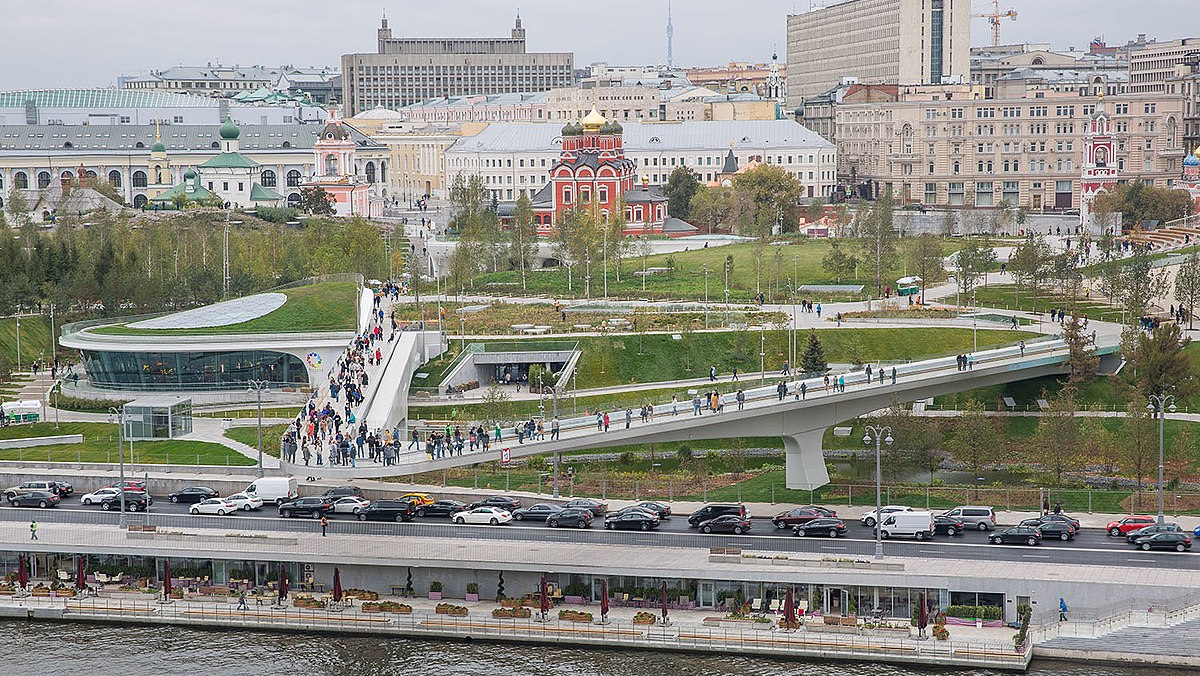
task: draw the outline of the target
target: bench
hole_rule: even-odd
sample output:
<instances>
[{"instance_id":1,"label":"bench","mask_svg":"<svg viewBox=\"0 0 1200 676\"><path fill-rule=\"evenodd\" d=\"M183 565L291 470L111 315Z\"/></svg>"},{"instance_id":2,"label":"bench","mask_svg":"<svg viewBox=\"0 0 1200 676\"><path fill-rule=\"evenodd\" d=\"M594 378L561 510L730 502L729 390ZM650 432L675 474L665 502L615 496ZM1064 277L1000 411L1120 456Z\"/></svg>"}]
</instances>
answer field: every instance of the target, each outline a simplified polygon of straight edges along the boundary
<instances>
[{"instance_id":1,"label":"bench","mask_svg":"<svg viewBox=\"0 0 1200 676\"><path fill-rule=\"evenodd\" d=\"M1016 410L1016 405L1015 400L1011 397L1006 396L1002 398L1004 405L1010 410Z\"/></svg>"},{"instance_id":2,"label":"bench","mask_svg":"<svg viewBox=\"0 0 1200 676\"><path fill-rule=\"evenodd\" d=\"M1041 411L1049 411L1050 407L1047 400L1043 399L1037 399L1036 402L1038 406Z\"/></svg>"},{"instance_id":3,"label":"bench","mask_svg":"<svg viewBox=\"0 0 1200 676\"><path fill-rule=\"evenodd\" d=\"M389 586L390 592L392 596L397 596L402 597L406 595L407 585L403 584L391 584Z\"/></svg>"}]
</instances>

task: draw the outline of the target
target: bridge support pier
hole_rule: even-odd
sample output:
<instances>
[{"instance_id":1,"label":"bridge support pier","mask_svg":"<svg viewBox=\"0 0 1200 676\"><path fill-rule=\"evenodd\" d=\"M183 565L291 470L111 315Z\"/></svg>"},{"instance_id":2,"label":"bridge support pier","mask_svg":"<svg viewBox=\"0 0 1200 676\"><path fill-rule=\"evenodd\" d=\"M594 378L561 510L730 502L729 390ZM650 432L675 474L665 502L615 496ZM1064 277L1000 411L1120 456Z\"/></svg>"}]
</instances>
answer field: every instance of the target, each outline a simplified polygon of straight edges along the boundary
<instances>
[{"instance_id":1,"label":"bridge support pier","mask_svg":"<svg viewBox=\"0 0 1200 676\"><path fill-rule=\"evenodd\" d=\"M822 452L824 428L787 436L783 436L785 456L785 479L787 489L810 490L829 484L829 476Z\"/></svg>"}]
</instances>

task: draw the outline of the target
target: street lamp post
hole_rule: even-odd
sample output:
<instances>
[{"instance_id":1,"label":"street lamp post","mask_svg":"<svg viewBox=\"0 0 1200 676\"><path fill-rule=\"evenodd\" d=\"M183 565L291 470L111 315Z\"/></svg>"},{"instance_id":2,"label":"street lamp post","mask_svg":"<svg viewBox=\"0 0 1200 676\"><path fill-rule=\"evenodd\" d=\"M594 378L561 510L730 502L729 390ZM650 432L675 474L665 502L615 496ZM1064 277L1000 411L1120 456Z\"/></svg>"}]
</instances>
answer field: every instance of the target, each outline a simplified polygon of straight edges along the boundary
<instances>
[{"instance_id":1,"label":"street lamp post","mask_svg":"<svg viewBox=\"0 0 1200 676\"><path fill-rule=\"evenodd\" d=\"M760 321L760 385L765 385L765 323Z\"/></svg>"},{"instance_id":2,"label":"street lamp post","mask_svg":"<svg viewBox=\"0 0 1200 676\"><path fill-rule=\"evenodd\" d=\"M881 517L882 504L881 495L881 444L886 443L890 446L893 442L890 426L875 426L867 425L863 439L864 444L869 445L874 441L876 452L876 487L877 491L875 517L875 559L883 559Z\"/></svg>"},{"instance_id":3,"label":"street lamp post","mask_svg":"<svg viewBox=\"0 0 1200 676\"><path fill-rule=\"evenodd\" d=\"M725 327L728 328L729 322L728 312L729 310L729 298L730 294L729 285L729 261L726 261L724 266L725 278L725 298L724 317Z\"/></svg>"},{"instance_id":4,"label":"street lamp post","mask_svg":"<svg viewBox=\"0 0 1200 676\"><path fill-rule=\"evenodd\" d=\"M705 282L704 288L705 292L704 301L705 305L704 309L705 313L705 329L709 329L709 307L708 280L709 270L706 263L702 266Z\"/></svg>"},{"instance_id":5,"label":"street lamp post","mask_svg":"<svg viewBox=\"0 0 1200 676\"><path fill-rule=\"evenodd\" d=\"M1165 525L1164 504L1164 428L1165 414L1169 412L1173 413L1177 410L1174 403L1175 396L1167 394L1150 395L1147 410L1158 417L1159 423L1159 452L1158 475L1158 504L1157 525Z\"/></svg>"},{"instance_id":6,"label":"street lamp post","mask_svg":"<svg viewBox=\"0 0 1200 676\"><path fill-rule=\"evenodd\" d=\"M973 339L973 352L978 352L977 331L977 323L978 311L976 299L976 290L972 288L972 317Z\"/></svg>"},{"instance_id":7,"label":"street lamp post","mask_svg":"<svg viewBox=\"0 0 1200 676\"><path fill-rule=\"evenodd\" d=\"M248 392L256 392L257 396L257 448L258 454L257 477L264 477L263 452L262 427L262 393L269 388L269 382L266 380L251 380L248 384Z\"/></svg>"},{"instance_id":8,"label":"street lamp post","mask_svg":"<svg viewBox=\"0 0 1200 676\"><path fill-rule=\"evenodd\" d=\"M127 487L125 483L124 465L123 458L123 447L124 413L125 405L118 407L109 407L109 413L118 417L119 468L119 500L120 504L119 523L119 528L123 530L127 529L126 507L125 494Z\"/></svg>"}]
</instances>

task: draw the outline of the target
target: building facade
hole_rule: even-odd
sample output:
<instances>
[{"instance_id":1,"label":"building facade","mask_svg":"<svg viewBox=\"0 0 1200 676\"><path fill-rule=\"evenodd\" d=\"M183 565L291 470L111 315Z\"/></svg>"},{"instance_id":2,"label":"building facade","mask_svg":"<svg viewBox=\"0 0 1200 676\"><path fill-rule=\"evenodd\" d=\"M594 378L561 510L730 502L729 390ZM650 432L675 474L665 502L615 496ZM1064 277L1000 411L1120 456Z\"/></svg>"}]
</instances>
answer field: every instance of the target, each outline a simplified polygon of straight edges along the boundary
<instances>
[{"instance_id":1,"label":"building facade","mask_svg":"<svg viewBox=\"0 0 1200 676\"><path fill-rule=\"evenodd\" d=\"M335 106L331 111L331 118L323 127L313 147L314 159L314 171L312 177L302 185L307 188L320 188L328 195L336 216L364 216L368 217L382 215L382 203L375 185L387 182L388 163L384 160L378 167L371 163L368 176L360 170L356 156L357 146L349 128L340 117L338 110Z\"/></svg>"},{"instance_id":2,"label":"building facade","mask_svg":"<svg viewBox=\"0 0 1200 676\"><path fill-rule=\"evenodd\" d=\"M1195 64L1200 56L1200 38L1187 38L1171 41L1149 43L1143 46L1129 50L1130 93L1163 93L1167 91L1167 81L1178 75L1177 67Z\"/></svg>"},{"instance_id":3,"label":"building facade","mask_svg":"<svg viewBox=\"0 0 1200 676\"><path fill-rule=\"evenodd\" d=\"M1076 95L1036 98L1036 91L1028 98L1001 100L970 99L928 100L838 105L836 113L839 174L843 182L856 186L863 196L873 197L890 188L899 200L936 205L988 207L1007 205L1039 210L1080 209L1081 171L1086 162L1084 136L1099 105L1096 98ZM1184 154L1181 131L1182 105L1181 98L1130 94L1104 99L1112 121L1114 148L1106 164L1119 172L1122 181L1138 180L1161 187L1171 187L1179 178Z\"/></svg>"},{"instance_id":4,"label":"building facade","mask_svg":"<svg viewBox=\"0 0 1200 676\"><path fill-rule=\"evenodd\" d=\"M1102 194L1110 191L1119 183L1119 174L1116 164L1113 160L1116 156L1116 143L1113 133L1113 123L1105 108L1101 98L1090 119L1084 123L1085 127L1080 185L1080 222L1087 232L1095 225L1093 209L1094 201Z\"/></svg>"},{"instance_id":5,"label":"building facade","mask_svg":"<svg viewBox=\"0 0 1200 676\"><path fill-rule=\"evenodd\" d=\"M385 16L379 29L377 52L348 54L342 56L342 95L347 114L352 116L377 106L394 109L434 98L546 91L555 87L571 86L574 82L574 55L570 53L530 53L526 51L526 34L519 16L509 38L393 38Z\"/></svg>"},{"instance_id":6,"label":"building facade","mask_svg":"<svg viewBox=\"0 0 1200 676\"><path fill-rule=\"evenodd\" d=\"M787 72L788 106L794 110L805 98L825 93L847 77L853 77L864 83L894 83L911 84L940 83L945 78L968 78L969 72L971 7L969 0L850 0L831 6L789 16L787 26Z\"/></svg>"},{"instance_id":7,"label":"building facade","mask_svg":"<svg viewBox=\"0 0 1200 676\"><path fill-rule=\"evenodd\" d=\"M152 197L151 185L160 183L154 175L152 153L157 131L170 163L162 168L167 175L161 184L182 185L187 171L197 171L222 153L221 125L174 125L157 127L153 125L94 125L78 126L22 125L0 127L0 196L15 188L26 191L32 199L38 191L60 185L62 179L73 179L82 167L87 176L108 181L127 204L140 207ZM249 125L239 128L238 154L257 165L256 183L280 193L288 204L300 203L300 186L314 171L313 151L321 126L294 124L290 125ZM386 174L387 149L354 130L350 130L357 145L358 170L363 176Z\"/></svg>"},{"instance_id":8,"label":"building facade","mask_svg":"<svg viewBox=\"0 0 1200 676\"><path fill-rule=\"evenodd\" d=\"M157 91L108 89L57 89L23 90L0 92L0 125L14 126L21 125L219 125L229 118L242 125L290 124L307 122L318 123L328 117L323 107L293 100L279 105L243 103L228 99Z\"/></svg>"},{"instance_id":9,"label":"building facade","mask_svg":"<svg viewBox=\"0 0 1200 676\"><path fill-rule=\"evenodd\" d=\"M972 84L984 86L986 98L1003 98L1004 94L996 90L997 80L1018 70L1041 74L1048 79L1054 79L1057 73L1079 73L1081 78L1090 75L1103 77L1107 80L1116 82L1126 80L1129 68L1129 60L1126 54L1115 49L1110 53L1074 52L1055 52L1048 44L1034 43L1024 43L1011 45L972 47L970 58L970 80ZM1109 96L1124 93L1119 89L1107 92Z\"/></svg>"},{"instance_id":10,"label":"building facade","mask_svg":"<svg viewBox=\"0 0 1200 676\"><path fill-rule=\"evenodd\" d=\"M795 176L804 185L806 198L832 196L836 185L837 152L833 144L791 120L762 121L723 121L709 122L623 123L622 145L626 157L634 162L641 181L650 186L663 186L674 168L685 166L696 172L701 181L712 181L720 173L727 155L731 149L740 164L759 156L764 163L776 164ZM446 151L446 176L442 185L450 185L457 176L481 175L498 201L514 201L524 194L532 197L549 182L551 170L559 159L562 137L560 127L544 124L492 124L475 136L460 139Z\"/></svg>"}]
</instances>

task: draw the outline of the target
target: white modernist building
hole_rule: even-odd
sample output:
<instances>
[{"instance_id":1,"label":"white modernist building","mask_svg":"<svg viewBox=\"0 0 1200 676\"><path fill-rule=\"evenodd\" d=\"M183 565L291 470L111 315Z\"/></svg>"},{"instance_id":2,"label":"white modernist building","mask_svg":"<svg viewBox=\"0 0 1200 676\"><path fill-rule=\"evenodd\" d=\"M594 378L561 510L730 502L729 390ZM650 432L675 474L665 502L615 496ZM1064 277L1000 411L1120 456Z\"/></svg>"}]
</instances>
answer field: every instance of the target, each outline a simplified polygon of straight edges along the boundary
<instances>
[{"instance_id":1,"label":"white modernist building","mask_svg":"<svg viewBox=\"0 0 1200 676\"><path fill-rule=\"evenodd\" d=\"M0 91L0 125L130 125L219 125L229 119L240 125L318 123L328 118L325 109L309 102L285 97L277 103L244 103L228 99L155 91L98 88L94 89L45 89Z\"/></svg>"},{"instance_id":2,"label":"white modernist building","mask_svg":"<svg viewBox=\"0 0 1200 676\"><path fill-rule=\"evenodd\" d=\"M675 168L685 166L691 168L703 182L713 181L720 174L727 156L732 152L740 167L752 161L777 165L796 177L805 188L805 197L826 197L832 195L836 182L837 154L834 145L798 123L788 120L756 120L749 121L677 122L649 123L630 122L623 125L625 155L636 163L636 173L651 185L664 185ZM460 139L446 151L445 178L443 185L451 185L456 175L481 175L498 201L513 201L523 194L533 196L549 182L549 171L559 159L561 147L561 130L557 125L539 124L492 124L477 135Z\"/></svg>"}]
</instances>

